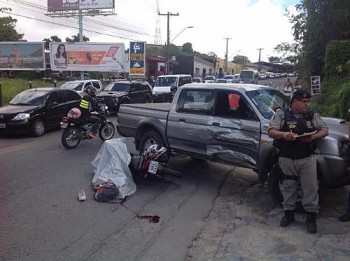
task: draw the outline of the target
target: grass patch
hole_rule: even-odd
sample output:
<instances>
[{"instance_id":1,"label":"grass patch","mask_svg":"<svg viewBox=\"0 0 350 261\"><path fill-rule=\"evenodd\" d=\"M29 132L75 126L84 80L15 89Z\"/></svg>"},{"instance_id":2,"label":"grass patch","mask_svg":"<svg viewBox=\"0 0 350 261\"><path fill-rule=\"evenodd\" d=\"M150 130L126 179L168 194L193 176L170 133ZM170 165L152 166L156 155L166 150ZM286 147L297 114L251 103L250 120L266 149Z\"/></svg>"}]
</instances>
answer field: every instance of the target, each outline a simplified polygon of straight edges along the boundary
<instances>
[{"instance_id":1,"label":"grass patch","mask_svg":"<svg viewBox=\"0 0 350 261\"><path fill-rule=\"evenodd\" d=\"M21 92L30 88L29 86L29 82L28 80L20 79L12 79L0 77L1 89L1 94L0 98L1 98L2 105L6 105L14 96ZM40 80L32 80L32 88L49 87L54 87L54 84L51 82L47 82ZM60 86L62 83L58 82L56 86Z\"/></svg>"}]
</instances>

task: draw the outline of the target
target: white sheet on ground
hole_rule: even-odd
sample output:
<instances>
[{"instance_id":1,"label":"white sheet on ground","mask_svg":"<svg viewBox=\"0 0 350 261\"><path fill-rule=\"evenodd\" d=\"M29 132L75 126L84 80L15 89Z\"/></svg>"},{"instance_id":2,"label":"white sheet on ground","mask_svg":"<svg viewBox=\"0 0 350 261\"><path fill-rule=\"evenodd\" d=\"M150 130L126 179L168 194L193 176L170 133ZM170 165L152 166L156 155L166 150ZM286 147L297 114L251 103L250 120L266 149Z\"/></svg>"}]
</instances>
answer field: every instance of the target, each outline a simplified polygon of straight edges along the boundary
<instances>
[{"instance_id":1,"label":"white sheet on ground","mask_svg":"<svg viewBox=\"0 0 350 261\"><path fill-rule=\"evenodd\" d=\"M135 193L136 191L136 186L133 180L131 171L128 166L131 160L131 156L127 149L126 142L125 138L115 138L104 142L102 146L92 162L90 163L93 165L94 175L92 182L93 185L98 185L109 181L115 184L119 191L119 198L124 198Z\"/></svg>"}]
</instances>

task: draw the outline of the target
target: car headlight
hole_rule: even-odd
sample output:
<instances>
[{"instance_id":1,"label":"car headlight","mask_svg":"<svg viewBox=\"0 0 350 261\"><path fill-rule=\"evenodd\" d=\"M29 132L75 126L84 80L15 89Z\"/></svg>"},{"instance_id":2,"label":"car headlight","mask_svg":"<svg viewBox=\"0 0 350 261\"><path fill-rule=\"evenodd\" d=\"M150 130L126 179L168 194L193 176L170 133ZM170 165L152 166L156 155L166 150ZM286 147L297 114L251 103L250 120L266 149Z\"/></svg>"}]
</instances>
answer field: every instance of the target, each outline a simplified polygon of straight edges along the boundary
<instances>
[{"instance_id":1,"label":"car headlight","mask_svg":"<svg viewBox=\"0 0 350 261\"><path fill-rule=\"evenodd\" d=\"M28 120L30 118L30 114L26 113L20 113L16 115L12 120Z\"/></svg>"},{"instance_id":2,"label":"car headlight","mask_svg":"<svg viewBox=\"0 0 350 261\"><path fill-rule=\"evenodd\" d=\"M152 91L153 96L154 95L156 95L158 94L154 91Z\"/></svg>"}]
</instances>

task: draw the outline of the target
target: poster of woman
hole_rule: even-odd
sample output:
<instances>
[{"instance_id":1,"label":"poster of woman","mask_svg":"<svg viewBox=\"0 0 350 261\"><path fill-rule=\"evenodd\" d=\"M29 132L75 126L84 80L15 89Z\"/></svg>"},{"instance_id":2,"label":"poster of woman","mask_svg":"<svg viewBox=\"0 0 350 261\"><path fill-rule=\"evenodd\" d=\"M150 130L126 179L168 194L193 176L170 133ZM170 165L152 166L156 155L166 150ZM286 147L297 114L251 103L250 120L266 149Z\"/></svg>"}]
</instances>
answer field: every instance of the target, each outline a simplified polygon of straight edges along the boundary
<instances>
[{"instance_id":1,"label":"poster of woman","mask_svg":"<svg viewBox=\"0 0 350 261\"><path fill-rule=\"evenodd\" d=\"M57 51L55 55L54 53L54 59L53 57L54 63L54 65L59 68L66 68L67 66L67 56L66 49L64 44L59 44L57 48Z\"/></svg>"}]
</instances>

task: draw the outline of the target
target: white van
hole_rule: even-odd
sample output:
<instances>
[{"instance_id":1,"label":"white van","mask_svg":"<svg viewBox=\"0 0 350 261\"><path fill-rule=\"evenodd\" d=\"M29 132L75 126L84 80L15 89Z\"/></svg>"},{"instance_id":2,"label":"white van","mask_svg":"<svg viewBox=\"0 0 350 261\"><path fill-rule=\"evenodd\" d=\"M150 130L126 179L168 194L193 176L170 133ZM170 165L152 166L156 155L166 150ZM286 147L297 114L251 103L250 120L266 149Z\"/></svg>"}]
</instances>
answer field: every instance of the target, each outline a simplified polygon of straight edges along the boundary
<instances>
[{"instance_id":1,"label":"white van","mask_svg":"<svg viewBox=\"0 0 350 261\"><path fill-rule=\"evenodd\" d=\"M179 74L177 75L164 75L158 76L155 82L155 84L152 91L153 95L153 101L156 102L171 102L172 100L172 95L171 88L172 86L175 90L185 84L190 83L192 82L192 78L191 75L187 74Z\"/></svg>"},{"instance_id":2,"label":"white van","mask_svg":"<svg viewBox=\"0 0 350 261\"><path fill-rule=\"evenodd\" d=\"M240 73L240 83L253 84L258 84L258 80L259 76L258 72L253 70L242 70Z\"/></svg>"}]
</instances>

